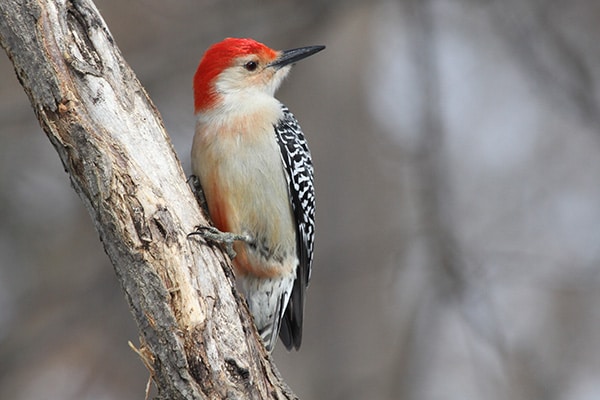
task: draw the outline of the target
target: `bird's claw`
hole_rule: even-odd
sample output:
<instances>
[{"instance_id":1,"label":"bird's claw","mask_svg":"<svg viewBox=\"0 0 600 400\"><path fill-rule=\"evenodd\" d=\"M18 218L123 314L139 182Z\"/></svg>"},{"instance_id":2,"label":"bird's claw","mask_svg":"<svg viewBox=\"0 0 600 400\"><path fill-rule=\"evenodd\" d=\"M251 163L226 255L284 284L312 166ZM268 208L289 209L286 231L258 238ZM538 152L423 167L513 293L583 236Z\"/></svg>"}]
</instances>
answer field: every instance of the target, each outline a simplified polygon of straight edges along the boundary
<instances>
[{"instance_id":1,"label":"bird's claw","mask_svg":"<svg viewBox=\"0 0 600 400\"><path fill-rule=\"evenodd\" d=\"M207 202L205 197L204 192L199 179L196 175L190 175L187 181L186 181L189 185L197 201L203 210L205 215L207 216L209 215Z\"/></svg>"},{"instance_id":2,"label":"bird's claw","mask_svg":"<svg viewBox=\"0 0 600 400\"><path fill-rule=\"evenodd\" d=\"M188 234L188 237L194 235L198 235L204 238L205 240L218 243L222 245L228 256L232 259L236 258L236 253L232 246L235 241L248 241L249 239L247 235L231 233L232 232L223 232L214 227L210 226L197 226L195 231Z\"/></svg>"}]
</instances>

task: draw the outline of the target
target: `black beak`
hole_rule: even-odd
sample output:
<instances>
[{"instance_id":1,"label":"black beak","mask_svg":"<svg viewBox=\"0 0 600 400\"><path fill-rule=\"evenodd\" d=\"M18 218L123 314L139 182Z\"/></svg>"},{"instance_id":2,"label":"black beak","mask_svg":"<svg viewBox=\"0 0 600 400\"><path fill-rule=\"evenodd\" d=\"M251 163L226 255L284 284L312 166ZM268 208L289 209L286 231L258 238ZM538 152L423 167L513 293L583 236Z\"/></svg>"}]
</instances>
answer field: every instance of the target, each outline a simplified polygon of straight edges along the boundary
<instances>
[{"instance_id":1,"label":"black beak","mask_svg":"<svg viewBox=\"0 0 600 400\"><path fill-rule=\"evenodd\" d=\"M319 46L310 46L282 51L281 56L271 63L266 66L270 67L274 67L278 69L287 65L294 63L312 55L326 48L320 44Z\"/></svg>"}]
</instances>

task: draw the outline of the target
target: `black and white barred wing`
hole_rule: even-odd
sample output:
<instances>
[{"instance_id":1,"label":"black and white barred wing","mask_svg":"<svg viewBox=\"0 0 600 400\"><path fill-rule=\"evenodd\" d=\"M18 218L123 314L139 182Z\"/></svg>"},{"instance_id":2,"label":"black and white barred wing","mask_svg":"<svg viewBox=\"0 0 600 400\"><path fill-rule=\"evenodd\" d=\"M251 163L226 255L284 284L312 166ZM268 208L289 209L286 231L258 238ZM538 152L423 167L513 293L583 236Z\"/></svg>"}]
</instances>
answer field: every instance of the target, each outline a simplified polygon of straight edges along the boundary
<instances>
[{"instance_id":1,"label":"black and white barred wing","mask_svg":"<svg viewBox=\"0 0 600 400\"><path fill-rule=\"evenodd\" d=\"M285 346L289 349L293 346L299 348L301 341L304 301L304 293L310 279L313 253L315 204L314 181L314 171L311 156L305 139L297 120L287 108L282 104L283 118L275 128L276 137L278 142L287 180L290 200L296 224L297 242L297 247L299 263L289 303L284 315L280 332L280 336Z\"/></svg>"}]
</instances>

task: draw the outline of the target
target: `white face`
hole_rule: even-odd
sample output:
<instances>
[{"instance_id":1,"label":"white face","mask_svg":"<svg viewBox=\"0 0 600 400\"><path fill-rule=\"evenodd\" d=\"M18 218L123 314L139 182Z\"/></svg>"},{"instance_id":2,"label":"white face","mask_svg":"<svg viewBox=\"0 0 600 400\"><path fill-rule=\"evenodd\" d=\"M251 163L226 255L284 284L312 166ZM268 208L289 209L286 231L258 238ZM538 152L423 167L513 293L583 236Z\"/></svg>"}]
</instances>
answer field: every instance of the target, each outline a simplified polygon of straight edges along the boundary
<instances>
[{"instance_id":1,"label":"white face","mask_svg":"<svg viewBox=\"0 0 600 400\"><path fill-rule=\"evenodd\" d=\"M224 70L217 79L215 86L218 93L225 97L234 93L238 96L243 93L249 94L259 92L272 96L278 88L291 69L290 64L281 68L267 66L272 60L264 60L255 55L249 55L247 56L239 57L232 66Z\"/></svg>"}]
</instances>

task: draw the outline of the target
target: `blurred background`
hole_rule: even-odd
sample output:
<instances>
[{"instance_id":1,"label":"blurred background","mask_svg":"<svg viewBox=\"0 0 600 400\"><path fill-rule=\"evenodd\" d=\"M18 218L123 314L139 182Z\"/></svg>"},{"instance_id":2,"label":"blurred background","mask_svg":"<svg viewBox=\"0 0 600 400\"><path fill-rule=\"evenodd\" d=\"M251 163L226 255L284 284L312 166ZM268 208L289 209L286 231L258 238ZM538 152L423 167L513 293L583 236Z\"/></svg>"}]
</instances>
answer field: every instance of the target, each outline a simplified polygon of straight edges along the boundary
<instances>
[{"instance_id":1,"label":"blurred background","mask_svg":"<svg viewBox=\"0 0 600 400\"><path fill-rule=\"evenodd\" d=\"M209 45L228 36L252 37L278 49L327 44L327 50L298 64L277 95L300 119L313 153L317 190L317 237L314 270L308 294L303 347L299 353L287 353L280 344L273 355L285 379L301 399L514 399L592 400L600 397L600 2L592 0L526 0L222 1L96 0L122 52L157 105L187 173L193 128L191 79L201 55ZM0 399L143 399L148 373L127 342L138 343L138 334L115 275L87 213L72 189L54 150L40 128L6 56L0 56Z\"/></svg>"}]
</instances>

